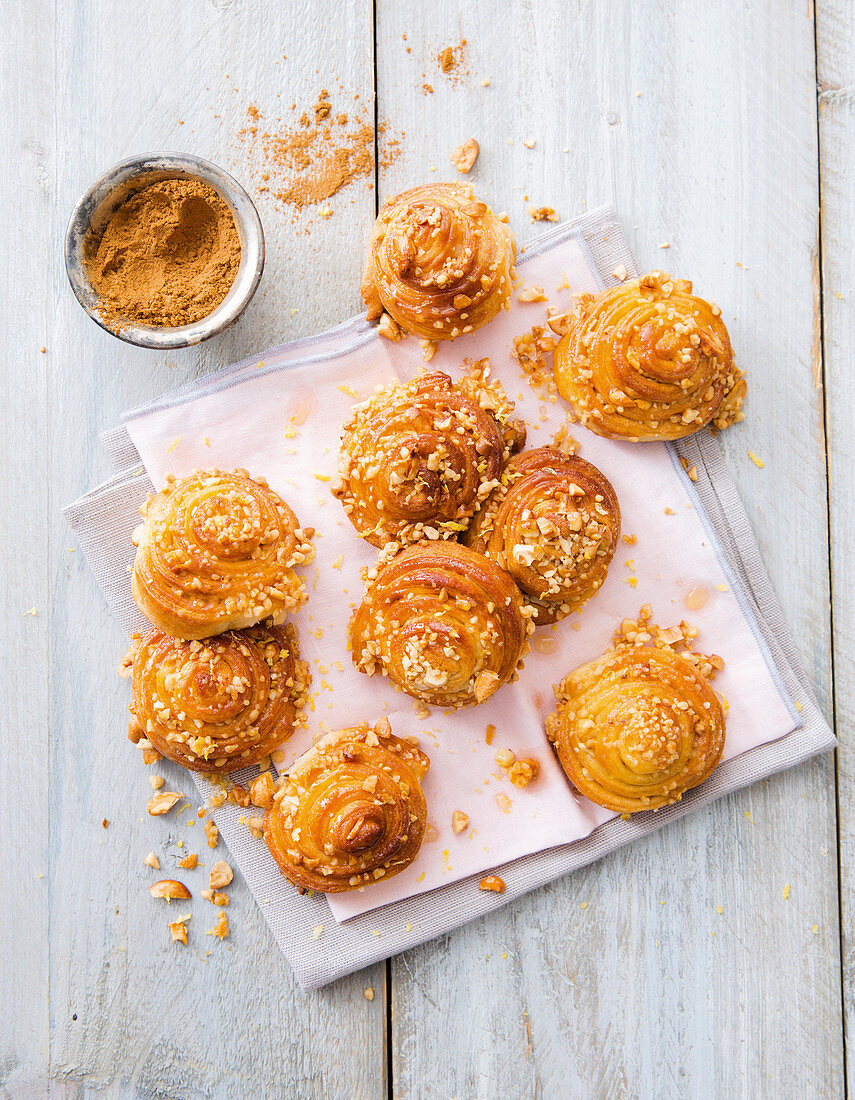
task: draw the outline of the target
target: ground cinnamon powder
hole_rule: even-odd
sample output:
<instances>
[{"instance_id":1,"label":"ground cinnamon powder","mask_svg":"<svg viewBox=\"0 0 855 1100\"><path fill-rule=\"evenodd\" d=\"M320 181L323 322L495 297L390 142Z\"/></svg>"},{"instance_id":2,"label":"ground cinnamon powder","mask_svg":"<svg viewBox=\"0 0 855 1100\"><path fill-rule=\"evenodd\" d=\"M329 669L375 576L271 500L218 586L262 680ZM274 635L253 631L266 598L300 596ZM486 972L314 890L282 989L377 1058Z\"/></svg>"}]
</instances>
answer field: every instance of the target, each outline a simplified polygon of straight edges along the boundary
<instances>
[{"instance_id":1,"label":"ground cinnamon powder","mask_svg":"<svg viewBox=\"0 0 855 1100\"><path fill-rule=\"evenodd\" d=\"M99 297L99 309L108 324L143 324L171 328L194 323L211 313L227 294L237 274L241 252L238 230L228 206L212 186L198 179L177 178L148 185L121 204L109 221L89 270L90 280Z\"/></svg>"}]
</instances>

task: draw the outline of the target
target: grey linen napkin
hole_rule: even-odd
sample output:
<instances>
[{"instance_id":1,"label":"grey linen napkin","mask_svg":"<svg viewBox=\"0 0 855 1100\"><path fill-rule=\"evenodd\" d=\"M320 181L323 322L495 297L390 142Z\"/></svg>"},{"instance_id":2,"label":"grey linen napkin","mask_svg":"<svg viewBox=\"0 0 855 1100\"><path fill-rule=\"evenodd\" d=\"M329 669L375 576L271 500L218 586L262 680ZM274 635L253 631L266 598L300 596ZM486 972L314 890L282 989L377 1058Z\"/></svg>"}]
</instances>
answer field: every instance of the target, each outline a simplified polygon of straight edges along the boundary
<instances>
[{"instance_id":1,"label":"grey linen napkin","mask_svg":"<svg viewBox=\"0 0 855 1100\"><path fill-rule=\"evenodd\" d=\"M782 617L746 515L713 434L704 431L673 447L697 468L696 505L719 544L762 633L789 698L800 702L802 724L790 734L723 763L703 785L687 793L680 802L658 811L606 822L582 840L523 857L494 870L507 884L503 895L477 890L477 875L335 924L323 895L282 894L280 873L263 844L253 840L240 820L245 811L227 803L213 815L224 839L303 988L313 989L451 930L569 872L594 861L622 845L728 793L801 762L836 745L834 736L820 711ZM118 427L101 438L117 469L116 475L66 508L65 514L113 613L129 634L148 626L132 601L127 569L132 557L130 535L139 522L139 507L153 488L125 427ZM534 246L538 251L571 232L583 245L604 287L619 264L632 273L636 268L613 210L603 207L546 234ZM178 390L182 395L234 384L244 370L257 365L257 356ZM305 357L340 335L358 334L364 323L355 318L331 332L290 345L288 350ZM203 798L213 791L208 781L194 776ZM253 777L257 768L233 775L237 783ZM146 411L138 408L125 419Z\"/></svg>"}]
</instances>

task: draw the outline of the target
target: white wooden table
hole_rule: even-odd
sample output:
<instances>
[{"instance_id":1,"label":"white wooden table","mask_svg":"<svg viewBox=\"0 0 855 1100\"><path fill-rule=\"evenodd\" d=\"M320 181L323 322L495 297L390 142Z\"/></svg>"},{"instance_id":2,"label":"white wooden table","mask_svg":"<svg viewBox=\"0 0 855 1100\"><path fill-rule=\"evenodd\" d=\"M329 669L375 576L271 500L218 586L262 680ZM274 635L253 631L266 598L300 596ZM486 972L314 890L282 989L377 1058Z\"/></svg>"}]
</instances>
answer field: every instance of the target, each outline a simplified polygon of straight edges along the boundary
<instances>
[{"instance_id":1,"label":"white wooden table","mask_svg":"<svg viewBox=\"0 0 855 1100\"><path fill-rule=\"evenodd\" d=\"M0 456L3 629L0 796L0 1097L298 1097L303 1098L840 1097L846 1089L845 1027L853 1021L852 723L855 716L852 381L850 357L855 338L855 14L848 0L613 0L307 1L300 0L22 0L4 12L0 228L4 246ZM270 344L309 333L356 313L363 252L378 197L424 180L453 177L448 152L471 135L482 144L473 184L497 209L507 209L522 241L534 231L526 206L552 204L563 218L607 200L615 203L640 263L693 278L700 292L721 303L751 388L746 421L721 438L789 623L827 716L837 715L841 750L733 796L451 935L311 995L302 995L242 883L232 889L232 938L210 954L171 947L151 906L142 858L163 828L142 812L148 777L124 741L126 686L113 675L124 642L66 528L59 509L110 472L96 437L126 408ZM358 101L404 136L399 160L332 199L333 216L298 223L262 203L270 257L259 294L237 327L203 347L166 355L125 347L89 322L67 289L60 251L69 210L91 178L120 157L147 150L185 150L207 156L245 178L236 136L251 101L273 116L293 102L310 108L323 86L338 100ZM455 84L439 72L436 53L465 37L467 75Z\"/></svg>"}]
</instances>

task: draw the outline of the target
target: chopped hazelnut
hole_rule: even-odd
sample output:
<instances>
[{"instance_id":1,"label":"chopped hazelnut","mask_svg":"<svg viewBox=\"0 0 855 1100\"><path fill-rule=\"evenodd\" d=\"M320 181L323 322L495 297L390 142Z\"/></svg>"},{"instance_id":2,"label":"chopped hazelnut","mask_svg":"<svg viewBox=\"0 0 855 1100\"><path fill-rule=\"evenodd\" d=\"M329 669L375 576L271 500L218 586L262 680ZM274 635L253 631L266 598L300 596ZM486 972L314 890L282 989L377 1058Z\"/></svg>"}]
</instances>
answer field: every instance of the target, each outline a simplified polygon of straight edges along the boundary
<instances>
[{"instance_id":1,"label":"chopped hazelnut","mask_svg":"<svg viewBox=\"0 0 855 1100\"><path fill-rule=\"evenodd\" d=\"M214 905L221 906L228 906L230 903L230 898L225 892L214 892L210 900L211 900Z\"/></svg>"},{"instance_id":2,"label":"chopped hazelnut","mask_svg":"<svg viewBox=\"0 0 855 1100\"><path fill-rule=\"evenodd\" d=\"M402 338L402 334L400 328L393 318L387 313L383 313L380 319L378 327L378 331L380 335L391 341L396 342Z\"/></svg>"},{"instance_id":3,"label":"chopped hazelnut","mask_svg":"<svg viewBox=\"0 0 855 1100\"><path fill-rule=\"evenodd\" d=\"M180 942L187 946L187 928L184 920L178 920L168 924L172 937L173 942Z\"/></svg>"},{"instance_id":4,"label":"chopped hazelnut","mask_svg":"<svg viewBox=\"0 0 855 1100\"><path fill-rule=\"evenodd\" d=\"M459 834L467 828L470 820L467 814L458 810L454 810L452 816L452 829L454 834Z\"/></svg>"},{"instance_id":5,"label":"chopped hazelnut","mask_svg":"<svg viewBox=\"0 0 855 1100\"><path fill-rule=\"evenodd\" d=\"M217 847L219 839L219 831L214 821L209 819L204 825L204 829L207 839L209 847L213 849Z\"/></svg>"},{"instance_id":6,"label":"chopped hazelnut","mask_svg":"<svg viewBox=\"0 0 855 1100\"><path fill-rule=\"evenodd\" d=\"M149 777L149 781L151 786L154 790L158 790L163 786L165 781L163 777L157 775L153 775Z\"/></svg>"},{"instance_id":7,"label":"chopped hazelnut","mask_svg":"<svg viewBox=\"0 0 855 1100\"><path fill-rule=\"evenodd\" d=\"M511 766L508 773L510 781L514 786L520 789L524 788L531 782L536 779L539 772L539 762L531 758L518 761Z\"/></svg>"},{"instance_id":8,"label":"chopped hazelnut","mask_svg":"<svg viewBox=\"0 0 855 1100\"><path fill-rule=\"evenodd\" d=\"M247 818L246 823L252 833L255 837L260 839L263 834L264 817L253 817Z\"/></svg>"},{"instance_id":9,"label":"chopped hazelnut","mask_svg":"<svg viewBox=\"0 0 855 1100\"><path fill-rule=\"evenodd\" d=\"M233 872L231 867L225 861L219 860L213 866L209 875L209 884L211 888L217 888L227 886L233 879Z\"/></svg>"},{"instance_id":10,"label":"chopped hazelnut","mask_svg":"<svg viewBox=\"0 0 855 1100\"><path fill-rule=\"evenodd\" d=\"M471 170L475 163L480 151L480 147L478 142L474 138L470 138L458 147L453 150L450 157L451 162L461 174L466 174Z\"/></svg>"},{"instance_id":11,"label":"chopped hazelnut","mask_svg":"<svg viewBox=\"0 0 855 1100\"><path fill-rule=\"evenodd\" d=\"M153 816L158 816L168 813L183 796L181 792L162 792L153 796L147 803L148 813Z\"/></svg>"},{"instance_id":12,"label":"chopped hazelnut","mask_svg":"<svg viewBox=\"0 0 855 1100\"><path fill-rule=\"evenodd\" d=\"M227 918L225 912L221 912L214 928L206 932L206 934L215 936L221 939L227 938L229 934L229 930Z\"/></svg>"},{"instance_id":13,"label":"chopped hazelnut","mask_svg":"<svg viewBox=\"0 0 855 1100\"><path fill-rule=\"evenodd\" d=\"M227 795L227 800L239 806L244 808L250 805L250 795L243 786L235 785Z\"/></svg>"},{"instance_id":14,"label":"chopped hazelnut","mask_svg":"<svg viewBox=\"0 0 855 1100\"><path fill-rule=\"evenodd\" d=\"M155 869L160 869L160 864L158 858L154 851L149 852L144 861L146 865Z\"/></svg>"},{"instance_id":15,"label":"chopped hazelnut","mask_svg":"<svg viewBox=\"0 0 855 1100\"><path fill-rule=\"evenodd\" d=\"M253 805L260 808L269 808L272 804L275 787L274 781L270 772L265 772L254 780L250 788L250 799Z\"/></svg>"},{"instance_id":16,"label":"chopped hazelnut","mask_svg":"<svg viewBox=\"0 0 855 1100\"><path fill-rule=\"evenodd\" d=\"M183 859L179 861L179 866L185 869L196 869L198 862L198 854L194 852L195 853L190 853Z\"/></svg>"},{"instance_id":17,"label":"chopped hazelnut","mask_svg":"<svg viewBox=\"0 0 855 1100\"><path fill-rule=\"evenodd\" d=\"M505 882L498 876L491 875L484 878L479 884L479 890L486 891L490 891L498 893L503 893L506 888Z\"/></svg>"},{"instance_id":18,"label":"chopped hazelnut","mask_svg":"<svg viewBox=\"0 0 855 1100\"><path fill-rule=\"evenodd\" d=\"M370 1002L374 1000L375 991L373 987L367 987L364 991L364 996L366 1000Z\"/></svg>"},{"instance_id":19,"label":"chopped hazelnut","mask_svg":"<svg viewBox=\"0 0 855 1100\"><path fill-rule=\"evenodd\" d=\"M175 880L164 879L153 884L150 888L150 893L152 897L165 899L170 901L176 898L185 900L191 897L190 891L181 883Z\"/></svg>"},{"instance_id":20,"label":"chopped hazelnut","mask_svg":"<svg viewBox=\"0 0 855 1100\"><path fill-rule=\"evenodd\" d=\"M507 769L513 765L516 759L515 753L511 750L507 748L502 748L497 751L495 755L495 760L502 768Z\"/></svg>"},{"instance_id":21,"label":"chopped hazelnut","mask_svg":"<svg viewBox=\"0 0 855 1100\"><path fill-rule=\"evenodd\" d=\"M531 208L529 212L532 219L536 221L549 221L556 222L560 219L553 208L546 206L541 207Z\"/></svg>"},{"instance_id":22,"label":"chopped hazelnut","mask_svg":"<svg viewBox=\"0 0 855 1100\"><path fill-rule=\"evenodd\" d=\"M548 300L543 288L535 286L533 287L525 287L518 291L517 296L518 300L523 303L543 302Z\"/></svg>"}]
</instances>

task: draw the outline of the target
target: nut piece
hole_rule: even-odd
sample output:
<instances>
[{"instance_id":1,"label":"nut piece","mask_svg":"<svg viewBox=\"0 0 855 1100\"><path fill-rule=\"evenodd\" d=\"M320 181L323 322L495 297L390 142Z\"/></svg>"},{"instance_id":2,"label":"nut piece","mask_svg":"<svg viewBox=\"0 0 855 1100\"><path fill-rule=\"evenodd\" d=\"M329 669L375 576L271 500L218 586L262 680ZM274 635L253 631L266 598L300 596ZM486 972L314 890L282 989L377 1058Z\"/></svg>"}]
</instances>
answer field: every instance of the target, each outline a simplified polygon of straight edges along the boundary
<instances>
[{"instance_id":1,"label":"nut piece","mask_svg":"<svg viewBox=\"0 0 855 1100\"><path fill-rule=\"evenodd\" d=\"M263 830L264 818L257 816L253 817L247 818L246 823L255 838L261 839L263 835Z\"/></svg>"},{"instance_id":2,"label":"nut piece","mask_svg":"<svg viewBox=\"0 0 855 1100\"><path fill-rule=\"evenodd\" d=\"M250 796L246 789L239 785L235 785L229 792L226 800L244 808L250 805Z\"/></svg>"},{"instance_id":3,"label":"nut piece","mask_svg":"<svg viewBox=\"0 0 855 1100\"><path fill-rule=\"evenodd\" d=\"M209 847L213 849L217 847L219 839L219 831L214 821L209 819L204 825L204 829L207 839Z\"/></svg>"},{"instance_id":4,"label":"nut piece","mask_svg":"<svg viewBox=\"0 0 855 1100\"><path fill-rule=\"evenodd\" d=\"M546 206L533 208L529 210L531 218L536 221L546 221L557 222L559 217L553 208Z\"/></svg>"},{"instance_id":5,"label":"nut piece","mask_svg":"<svg viewBox=\"0 0 855 1100\"><path fill-rule=\"evenodd\" d=\"M511 783L516 787L520 789L524 788L531 782L536 779L539 772L539 762L531 758L516 761L509 769L509 778Z\"/></svg>"},{"instance_id":6,"label":"nut piece","mask_svg":"<svg viewBox=\"0 0 855 1100\"><path fill-rule=\"evenodd\" d=\"M227 918L225 912L221 911L217 922L214 928L206 932L207 935L213 935L221 939L227 938L229 934L229 930Z\"/></svg>"},{"instance_id":7,"label":"nut piece","mask_svg":"<svg viewBox=\"0 0 855 1100\"><path fill-rule=\"evenodd\" d=\"M168 901L175 899L181 899L185 900L190 899L191 895L189 890L181 883L175 880L165 879L153 884L150 888L150 893L152 897L165 899Z\"/></svg>"},{"instance_id":8,"label":"nut piece","mask_svg":"<svg viewBox=\"0 0 855 1100\"><path fill-rule=\"evenodd\" d=\"M525 287L519 290L517 294L518 301L522 303L542 302L548 300L547 296L542 288L537 286Z\"/></svg>"},{"instance_id":9,"label":"nut piece","mask_svg":"<svg viewBox=\"0 0 855 1100\"><path fill-rule=\"evenodd\" d=\"M506 890L506 883L498 876L491 875L484 878L479 884L479 890L496 892L501 894Z\"/></svg>"},{"instance_id":10,"label":"nut piece","mask_svg":"<svg viewBox=\"0 0 855 1100\"><path fill-rule=\"evenodd\" d=\"M497 751L495 755L495 760L503 769L509 769L514 763L516 759L515 753L511 750L507 748L502 748Z\"/></svg>"},{"instance_id":11,"label":"nut piece","mask_svg":"<svg viewBox=\"0 0 855 1100\"><path fill-rule=\"evenodd\" d=\"M159 860L154 851L151 851L144 859L145 864L155 869L159 869L160 865Z\"/></svg>"},{"instance_id":12,"label":"nut piece","mask_svg":"<svg viewBox=\"0 0 855 1100\"><path fill-rule=\"evenodd\" d=\"M230 903L230 898L225 892L215 892L209 900L215 905L220 906L228 906Z\"/></svg>"},{"instance_id":13,"label":"nut piece","mask_svg":"<svg viewBox=\"0 0 855 1100\"><path fill-rule=\"evenodd\" d=\"M250 800L254 806L265 809L271 807L275 788L274 780L270 772L265 772L254 780L250 788Z\"/></svg>"},{"instance_id":14,"label":"nut piece","mask_svg":"<svg viewBox=\"0 0 855 1100\"><path fill-rule=\"evenodd\" d=\"M209 885L212 889L227 886L233 879L233 870L225 861L219 860L213 866L210 872L209 879Z\"/></svg>"},{"instance_id":15,"label":"nut piece","mask_svg":"<svg viewBox=\"0 0 855 1100\"><path fill-rule=\"evenodd\" d=\"M183 795L179 792L160 792L152 797L147 803L148 813L153 816L158 816L168 813L178 801L182 799Z\"/></svg>"},{"instance_id":16,"label":"nut piece","mask_svg":"<svg viewBox=\"0 0 855 1100\"><path fill-rule=\"evenodd\" d=\"M165 781L163 777L157 775L153 775L149 777L149 781L151 786L155 791L163 787Z\"/></svg>"},{"instance_id":17,"label":"nut piece","mask_svg":"<svg viewBox=\"0 0 855 1100\"><path fill-rule=\"evenodd\" d=\"M467 828L470 820L467 814L458 810L454 810L452 816L452 829L454 834L459 834Z\"/></svg>"},{"instance_id":18,"label":"nut piece","mask_svg":"<svg viewBox=\"0 0 855 1100\"><path fill-rule=\"evenodd\" d=\"M187 928L184 920L178 920L168 924L172 937L173 942L180 942L187 946Z\"/></svg>"},{"instance_id":19,"label":"nut piece","mask_svg":"<svg viewBox=\"0 0 855 1100\"><path fill-rule=\"evenodd\" d=\"M420 339L420 344L422 351L422 355L423 361L428 362L432 360L437 350L437 342L424 338Z\"/></svg>"},{"instance_id":20,"label":"nut piece","mask_svg":"<svg viewBox=\"0 0 855 1100\"><path fill-rule=\"evenodd\" d=\"M198 853L189 853L185 858L179 861L179 866L185 869L196 869L198 862Z\"/></svg>"},{"instance_id":21,"label":"nut piece","mask_svg":"<svg viewBox=\"0 0 855 1100\"><path fill-rule=\"evenodd\" d=\"M465 174L471 170L475 163L480 151L479 143L474 138L470 138L458 147L453 150L450 157L450 161L460 173Z\"/></svg>"},{"instance_id":22,"label":"nut piece","mask_svg":"<svg viewBox=\"0 0 855 1100\"><path fill-rule=\"evenodd\" d=\"M161 756L157 751L150 747L142 749L142 757L144 765L150 765L160 760Z\"/></svg>"},{"instance_id":23,"label":"nut piece","mask_svg":"<svg viewBox=\"0 0 855 1100\"><path fill-rule=\"evenodd\" d=\"M398 325L392 317L388 313L383 313L378 324L378 331L380 335L393 342L401 340L402 334Z\"/></svg>"},{"instance_id":24,"label":"nut piece","mask_svg":"<svg viewBox=\"0 0 855 1100\"><path fill-rule=\"evenodd\" d=\"M364 996L366 1000L370 1002L374 1000L375 991L373 987L367 987L364 991Z\"/></svg>"}]
</instances>

